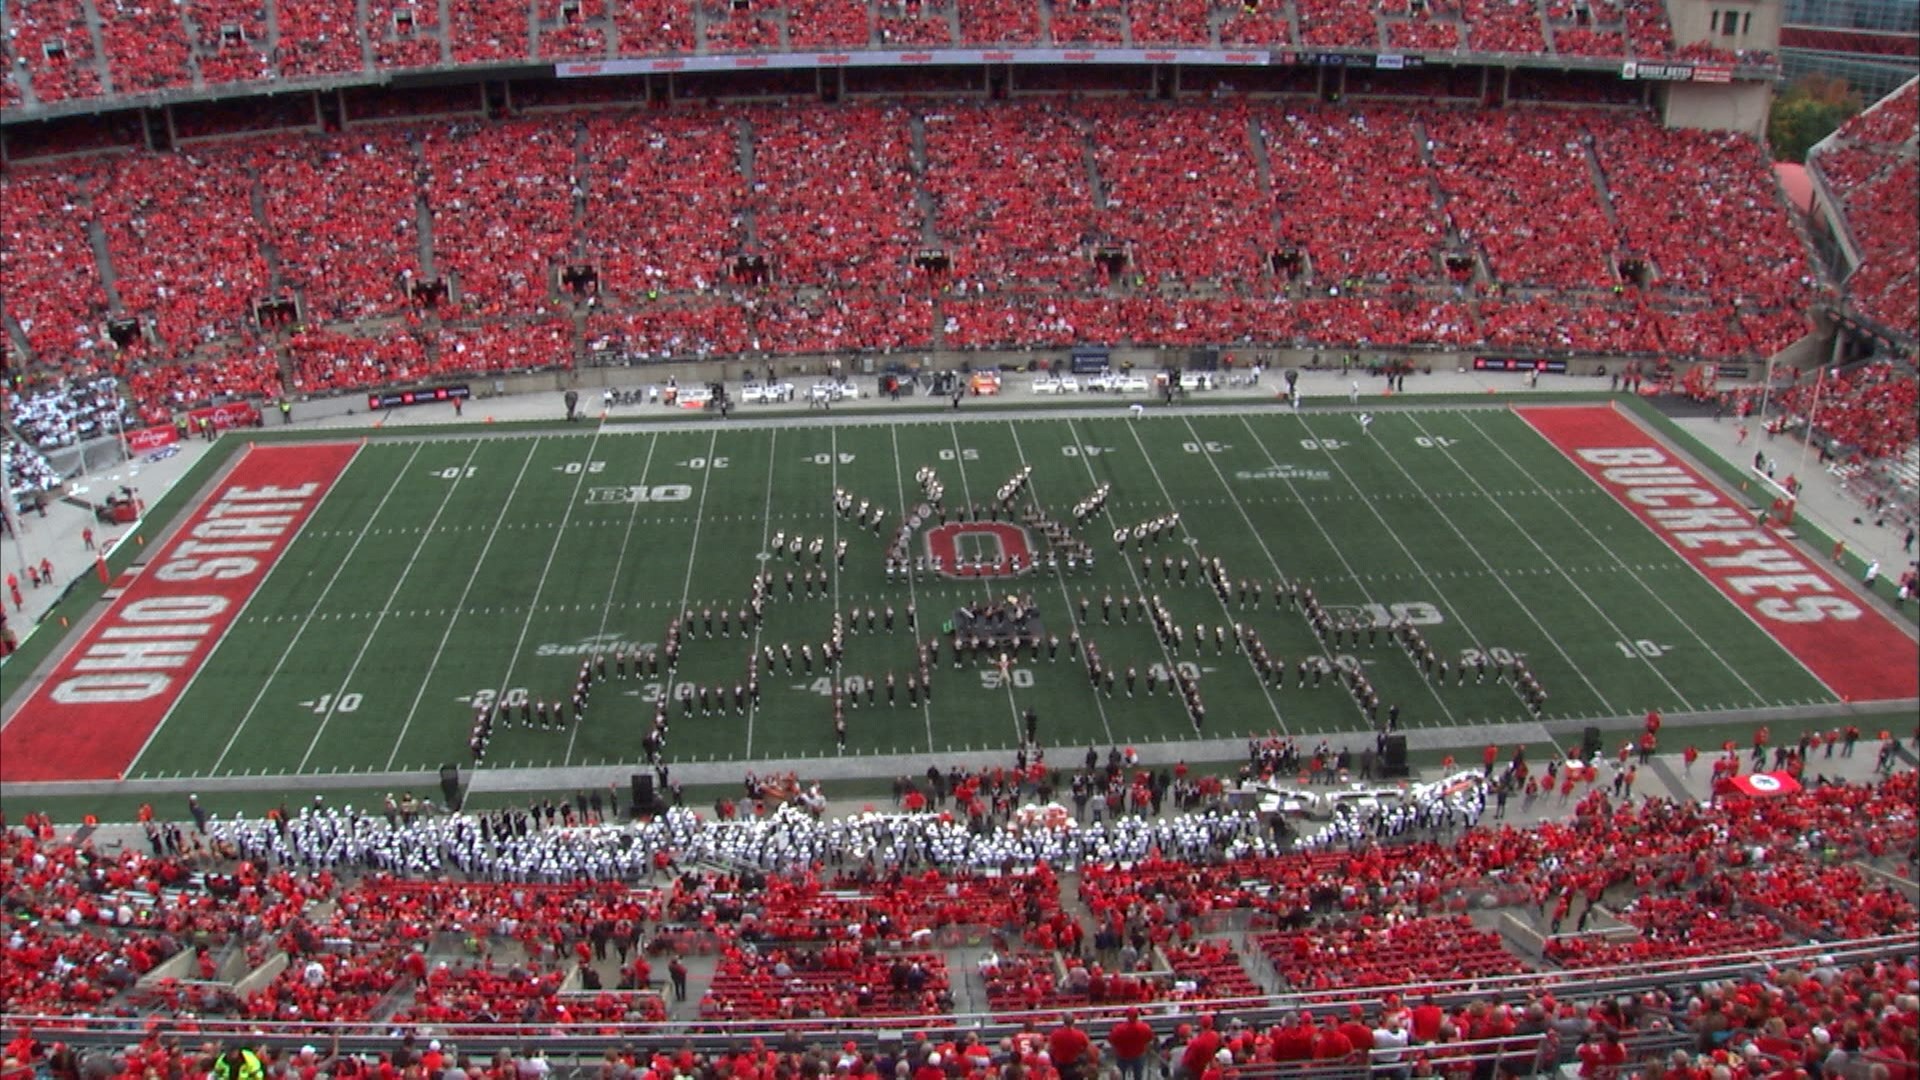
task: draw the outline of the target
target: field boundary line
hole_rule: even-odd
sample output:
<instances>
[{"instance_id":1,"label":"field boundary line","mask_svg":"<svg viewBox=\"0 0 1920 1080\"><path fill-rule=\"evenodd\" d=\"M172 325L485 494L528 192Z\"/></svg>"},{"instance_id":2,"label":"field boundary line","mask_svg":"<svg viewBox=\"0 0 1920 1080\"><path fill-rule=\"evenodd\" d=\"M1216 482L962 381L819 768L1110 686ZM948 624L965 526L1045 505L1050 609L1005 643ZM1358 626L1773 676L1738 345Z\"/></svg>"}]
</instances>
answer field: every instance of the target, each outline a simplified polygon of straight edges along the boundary
<instances>
[{"instance_id":1,"label":"field boundary line","mask_svg":"<svg viewBox=\"0 0 1920 1080\"><path fill-rule=\"evenodd\" d=\"M1660 533L1648 519L1637 513L1627 499L1604 483L1599 475L1586 469L1578 457L1559 446L1528 414L1540 407L1513 408L1514 414L1566 461L1580 469L1593 487L1635 518L1637 524L1651 534L1686 565L1691 573L1710 586L1825 690L1832 701L1853 709L1861 706L1839 690L1788 642L1763 622L1677 544ZM1713 464L1689 449L1634 410L1607 403L1606 414L1629 426L1645 448L1656 450L1710 491L1727 501L1725 505L1749 510L1751 499L1737 492ZM1846 592L1837 594L1865 603L1860 610L1880 617L1902 635L1909 649L1914 641L1912 625L1877 607L1877 598L1868 603L1845 573L1830 573L1819 552L1797 536L1790 538L1776 535L1772 538L1782 551L1790 552L1804 560L1807 570L1830 580ZM1911 667L1910 651L1901 659Z\"/></svg>"},{"instance_id":2,"label":"field boundary line","mask_svg":"<svg viewBox=\"0 0 1920 1080\"><path fill-rule=\"evenodd\" d=\"M1236 635L1235 649L1242 657L1254 680L1284 734L1290 734L1289 728L1266 680L1261 677L1250 654ZM1141 436L1139 423L1129 422L1126 426L1164 499L1168 508L1178 515L1179 506L1167 488ZM1196 557L1202 552L1199 537L1193 533L1187 520L1183 515L1179 520L1179 530L1190 539ZM1218 591L1209 586L1206 591L1213 596L1227 622L1234 623L1233 612L1220 597ZM1128 563L1130 576L1133 572L1131 560L1127 559L1123 546L1119 557ZM1200 655L1200 643L1196 640L1196 657ZM1200 569L1203 582L1206 577L1204 565ZM1189 422L1188 431L1193 432Z\"/></svg>"},{"instance_id":3,"label":"field boundary line","mask_svg":"<svg viewBox=\"0 0 1920 1080\"><path fill-rule=\"evenodd\" d=\"M1364 577L1359 574L1324 524L1310 508L1307 501L1300 496L1297 484L1291 478L1281 477L1289 493L1338 560L1351 581L1357 586L1369 605L1376 603L1373 591L1366 586ZM1407 649L1394 642L1395 650L1408 659L1410 667L1438 706L1450 726L1459 726L1460 722L1434 684L1422 671ZM1279 468L1280 464L1270 448L1253 427L1248 417L1242 414L1240 421L1270 467ZM1266 551L1275 571L1291 581L1291 576L1286 573L1261 539L1262 548ZM1322 654L1332 659L1335 655L1323 638L1319 640ZM1431 579L1418 564L1417 560L1412 560L1415 571L1431 583ZM1342 479L1359 496L1359 490L1343 472ZM1223 475L1220 482L1227 486ZM1189 431L1193 430L1189 419Z\"/></svg>"},{"instance_id":4,"label":"field boundary line","mask_svg":"<svg viewBox=\"0 0 1920 1080\"><path fill-rule=\"evenodd\" d=\"M234 727L220 753L206 770L210 773L217 772L256 712L268 691L312 623L312 615L326 599L337 582L344 574L354 554L370 533L374 522L405 478L424 445L417 444L401 469L397 472L387 491L373 510L367 517L357 535L309 609L306 617L302 618L293 636L272 669L261 683L257 693ZM317 517L327 498L331 497L339 482L337 477L335 482L309 517L309 524ZM355 457L348 465L349 470L358 457L360 451L356 451ZM141 756L146 751L146 744L142 745ZM148 742L159 732L158 726ZM185 697L187 690L183 689L181 697ZM343 469L340 475L344 477L347 470ZM135 762L139 760L140 755L136 755ZM293 549L290 542L288 552ZM262 588L268 583L263 580ZM286 553L281 556L284 562ZM240 620L236 619L236 626Z\"/></svg>"},{"instance_id":5,"label":"field boundary line","mask_svg":"<svg viewBox=\"0 0 1920 1080\"><path fill-rule=\"evenodd\" d=\"M453 612L438 644L426 676L421 679L400 732L395 737L394 748L389 758L389 769L424 695L433 670L437 667L438 660L454 630L459 624L461 610L465 607L465 601L478 577L478 572L499 533L501 523L506 519L505 508L510 505L538 449L542 436L535 436L515 480L502 504L502 511L495 517L493 526L474 563L474 572L467 575L467 581L454 605ZM479 449L476 442L474 453Z\"/></svg>"},{"instance_id":6,"label":"field boundary line","mask_svg":"<svg viewBox=\"0 0 1920 1080\"><path fill-rule=\"evenodd\" d=\"M1607 715L1616 711L1606 697L1539 621L1530 607L1522 603L1504 579L1496 574L1494 579L1515 605L1536 628L1544 639L1593 694ZM1389 527L1385 518L1371 500L1362 500L1364 504L1410 561L1420 567L1422 575L1440 596L1445 597L1437 583L1414 556L1396 531ZM1422 498L1482 565L1491 571L1492 565L1453 520L1438 505L1431 497L1422 492ZM1355 491L1361 490L1332 452L1323 448L1322 453ZM1456 620L1483 651L1488 647L1471 629L1454 604L1448 602ZM1391 453L1382 453L1416 490L1421 490L1417 482ZM1317 441L1321 441L1303 417L1301 426Z\"/></svg>"},{"instance_id":7,"label":"field boundary line","mask_svg":"<svg viewBox=\"0 0 1920 1080\"><path fill-rule=\"evenodd\" d=\"M1554 495L1543 486L1541 489L1558 511L1570 521L1600 549L1605 551L1617 569L1625 571L1641 589L1651 599L1677 623L1724 668L1755 698L1754 705L1763 705L1762 696L1737 668L1730 663L1685 619L1655 590L1622 558L1611 548L1601 543L1599 539L1583 521L1563 504L1558 496ZM1517 468L1519 464L1501 443L1490 436L1469 416L1465 422L1489 442L1502 457ZM1560 563L1529 534L1528 539L1569 582L1573 583L1572 577ZM1443 447L1442 452L1483 492L1485 489L1469 471L1461 467L1450 450ZM1641 658L1649 667L1654 669L1684 703L1686 699L1658 669L1654 667L1653 658L1642 656ZM1597 606L1581 587L1574 583L1575 588L1590 605ZM1511 523L1512 518L1496 500L1495 505ZM1608 616L1607 621L1617 632L1621 632L1619 626ZM1424 433L1424 426L1419 425L1419 420L1414 420ZM1528 426L1530 432L1535 430Z\"/></svg>"}]
</instances>

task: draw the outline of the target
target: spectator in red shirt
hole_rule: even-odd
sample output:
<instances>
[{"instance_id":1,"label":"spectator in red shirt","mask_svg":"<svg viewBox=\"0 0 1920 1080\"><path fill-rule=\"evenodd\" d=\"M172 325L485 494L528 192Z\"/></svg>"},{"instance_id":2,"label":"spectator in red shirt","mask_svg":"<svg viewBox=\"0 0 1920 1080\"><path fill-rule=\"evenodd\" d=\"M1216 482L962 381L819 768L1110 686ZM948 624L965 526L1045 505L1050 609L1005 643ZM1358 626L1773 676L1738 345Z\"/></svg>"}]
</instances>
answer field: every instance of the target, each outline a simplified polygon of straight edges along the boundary
<instances>
[{"instance_id":1,"label":"spectator in red shirt","mask_svg":"<svg viewBox=\"0 0 1920 1080\"><path fill-rule=\"evenodd\" d=\"M1129 1080L1139 1080L1143 1077L1146 1056L1154 1041L1153 1029L1140 1018L1139 1010L1130 1008L1121 1022L1117 1023L1110 1029L1107 1041L1112 1050L1121 1075Z\"/></svg>"},{"instance_id":2,"label":"spectator in red shirt","mask_svg":"<svg viewBox=\"0 0 1920 1080\"><path fill-rule=\"evenodd\" d=\"M1417 1006L1411 1010L1411 1026L1413 1041L1418 1044L1432 1043L1437 1039L1444 1020L1444 1012L1431 997L1427 997Z\"/></svg>"},{"instance_id":3,"label":"spectator in red shirt","mask_svg":"<svg viewBox=\"0 0 1920 1080\"><path fill-rule=\"evenodd\" d=\"M1049 1058L1063 1080L1075 1080L1090 1073L1094 1055L1090 1039L1075 1023L1069 1014L1048 1037L1048 1048Z\"/></svg>"},{"instance_id":4,"label":"spectator in red shirt","mask_svg":"<svg viewBox=\"0 0 1920 1080\"><path fill-rule=\"evenodd\" d=\"M1297 1016L1290 1015L1282 1026L1275 1031L1271 1040L1271 1055L1276 1062L1310 1061L1313 1051L1313 1035L1311 1029Z\"/></svg>"},{"instance_id":5,"label":"spectator in red shirt","mask_svg":"<svg viewBox=\"0 0 1920 1080\"><path fill-rule=\"evenodd\" d=\"M1348 1020L1339 1026L1339 1032L1345 1036L1352 1051L1359 1053L1363 1060L1369 1056L1373 1042L1373 1028L1364 1022L1364 1009L1357 1004L1350 1007Z\"/></svg>"},{"instance_id":6,"label":"spectator in red shirt","mask_svg":"<svg viewBox=\"0 0 1920 1080\"><path fill-rule=\"evenodd\" d=\"M1173 1073L1173 1080L1199 1080L1210 1065L1222 1042L1221 1037L1215 1029L1212 1015L1201 1017L1201 1027L1182 1052L1179 1064Z\"/></svg>"}]
</instances>

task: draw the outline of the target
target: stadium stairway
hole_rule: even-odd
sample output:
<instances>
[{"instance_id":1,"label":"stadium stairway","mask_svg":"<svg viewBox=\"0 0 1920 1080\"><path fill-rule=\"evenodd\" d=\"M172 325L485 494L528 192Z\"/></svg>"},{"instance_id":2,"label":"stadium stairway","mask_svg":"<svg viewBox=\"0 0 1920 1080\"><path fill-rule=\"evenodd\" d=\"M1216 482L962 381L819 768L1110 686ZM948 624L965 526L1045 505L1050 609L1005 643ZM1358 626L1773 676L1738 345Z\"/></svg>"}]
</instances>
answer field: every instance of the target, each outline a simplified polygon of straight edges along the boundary
<instances>
[{"instance_id":1,"label":"stadium stairway","mask_svg":"<svg viewBox=\"0 0 1920 1080\"><path fill-rule=\"evenodd\" d=\"M110 311L116 317L127 317L117 286L117 277L104 228L97 220L88 219L85 230L99 275L102 289L107 297Z\"/></svg>"},{"instance_id":2,"label":"stadium stairway","mask_svg":"<svg viewBox=\"0 0 1920 1080\"><path fill-rule=\"evenodd\" d=\"M1273 197L1273 189L1271 155L1264 130L1257 117L1249 115L1247 122L1248 141L1254 163L1258 190L1268 206L1268 224L1273 236L1283 236L1281 216Z\"/></svg>"},{"instance_id":3,"label":"stadium stairway","mask_svg":"<svg viewBox=\"0 0 1920 1080\"><path fill-rule=\"evenodd\" d=\"M434 214L425 188L415 187L415 213L419 260L424 278L429 281L438 277L434 228ZM418 139L410 143L414 160L411 167L414 176L418 177L427 175L427 167L422 159L423 151Z\"/></svg>"},{"instance_id":4,"label":"stadium stairway","mask_svg":"<svg viewBox=\"0 0 1920 1080\"><path fill-rule=\"evenodd\" d=\"M755 136L752 120L743 116L738 119L736 128L737 164L742 180L741 191L752 193L755 189ZM741 232L744 246L749 251L758 251L760 242L757 227L757 213L755 199L749 198L742 201L739 211Z\"/></svg>"},{"instance_id":5,"label":"stadium stairway","mask_svg":"<svg viewBox=\"0 0 1920 1080\"><path fill-rule=\"evenodd\" d=\"M911 162L914 179L914 195L921 222L921 242L928 247L939 247L942 242L936 229L937 210L932 196L926 185L926 178L929 172L925 118L923 113L916 110L910 115Z\"/></svg>"}]
</instances>

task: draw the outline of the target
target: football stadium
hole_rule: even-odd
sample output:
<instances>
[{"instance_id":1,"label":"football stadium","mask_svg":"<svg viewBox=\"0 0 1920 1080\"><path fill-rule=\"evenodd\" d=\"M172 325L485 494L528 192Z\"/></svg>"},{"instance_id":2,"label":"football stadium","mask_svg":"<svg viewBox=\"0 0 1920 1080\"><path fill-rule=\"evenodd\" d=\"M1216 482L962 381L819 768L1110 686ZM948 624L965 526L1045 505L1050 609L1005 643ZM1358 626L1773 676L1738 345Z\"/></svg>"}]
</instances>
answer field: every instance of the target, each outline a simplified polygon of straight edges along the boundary
<instances>
[{"instance_id":1,"label":"football stadium","mask_svg":"<svg viewBox=\"0 0 1920 1080\"><path fill-rule=\"evenodd\" d=\"M1795 164L1776 160L1767 121L1783 80L1780 0L180 0L7 0L0 8L0 297L6 496L0 550L0 1078L886 1078L988 1080L1511 1078L1920 1079L1920 439L1920 79L1862 107Z\"/></svg>"}]
</instances>

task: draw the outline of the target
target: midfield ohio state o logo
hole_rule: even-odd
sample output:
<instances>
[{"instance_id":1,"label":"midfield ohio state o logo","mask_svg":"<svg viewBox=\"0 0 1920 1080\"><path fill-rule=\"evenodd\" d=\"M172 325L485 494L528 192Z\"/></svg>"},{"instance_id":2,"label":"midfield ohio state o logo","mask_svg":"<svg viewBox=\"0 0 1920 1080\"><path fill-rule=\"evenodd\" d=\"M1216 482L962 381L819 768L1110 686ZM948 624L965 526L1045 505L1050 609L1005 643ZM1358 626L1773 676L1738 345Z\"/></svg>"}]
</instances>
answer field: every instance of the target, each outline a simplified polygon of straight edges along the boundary
<instances>
[{"instance_id":1,"label":"midfield ohio state o logo","mask_svg":"<svg viewBox=\"0 0 1920 1080\"><path fill-rule=\"evenodd\" d=\"M972 578L1014 576L1033 568L1035 558L1026 529L1010 523L990 522L957 522L932 527L923 534L928 558L936 560L943 576Z\"/></svg>"}]
</instances>

